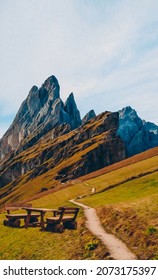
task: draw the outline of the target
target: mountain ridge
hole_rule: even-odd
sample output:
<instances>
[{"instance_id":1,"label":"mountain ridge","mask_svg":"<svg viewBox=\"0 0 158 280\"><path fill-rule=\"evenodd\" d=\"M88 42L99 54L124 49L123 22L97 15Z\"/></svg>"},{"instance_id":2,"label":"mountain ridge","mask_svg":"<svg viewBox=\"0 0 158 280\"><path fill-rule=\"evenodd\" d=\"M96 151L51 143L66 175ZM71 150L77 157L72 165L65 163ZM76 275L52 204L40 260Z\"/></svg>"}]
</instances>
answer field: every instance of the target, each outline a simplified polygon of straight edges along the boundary
<instances>
[{"instance_id":1,"label":"mountain ridge","mask_svg":"<svg viewBox=\"0 0 158 280\"><path fill-rule=\"evenodd\" d=\"M60 97L60 87L58 81L55 76L50 76L42 85L39 89L35 84L31 89L27 97L20 107L12 124L0 141L0 152L1 156L0 167L0 188L1 190L0 197L8 196L8 192L13 192L17 187L25 185L29 186L28 182L45 174L46 177L51 176L52 180L51 187L53 188L60 183L64 183L85 175L117 162L121 161L126 158L142 152L153 147L158 146L158 128L155 124L142 120L137 114L135 110L128 106L117 112L110 112L106 111L96 116L94 110L90 110L82 120L74 98L74 93L70 94L64 103Z\"/></svg>"},{"instance_id":2,"label":"mountain ridge","mask_svg":"<svg viewBox=\"0 0 158 280\"><path fill-rule=\"evenodd\" d=\"M64 103L60 97L60 86L56 77L53 75L48 78L45 81L39 89L35 84L29 92L28 96L21 105L11 125L0 140L0 156L1 160L9 153L17 150L21 145L21 150L35 144L39 139L49 131L59 125L66 123L69 127L69 131L87 123L92 118L97 117L93 109L88 112L83 118L82 120L74 98L74 94L71 92ZM126 149L126 156L128 157L154 147L158 145L158 126L150 122L147 122L143 120L138 116L136 111L129 106L128 106L118 111L119 115L119 123L118 134L125 143ZM62 130L60 130L60 135L62 134ZM26 140L27 138L27 145L25 145Z\"/></svg>"}]
</instances>

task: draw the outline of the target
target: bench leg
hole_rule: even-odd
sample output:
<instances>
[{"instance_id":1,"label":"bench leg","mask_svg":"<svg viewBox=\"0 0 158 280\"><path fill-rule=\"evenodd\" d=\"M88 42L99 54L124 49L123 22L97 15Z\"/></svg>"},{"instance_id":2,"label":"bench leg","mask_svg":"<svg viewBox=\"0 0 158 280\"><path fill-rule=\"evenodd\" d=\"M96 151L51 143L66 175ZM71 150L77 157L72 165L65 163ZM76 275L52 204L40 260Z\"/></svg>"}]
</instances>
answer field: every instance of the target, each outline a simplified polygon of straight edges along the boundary
<instances>
[{"instance_id":1,"label":"bench leg","mask_svg":"<svg viewBox=\"0 0 158 280\"><path fill-rule=\"evenodd\" d=\"M45 231L44 222L44 213L42 211L41 216L41 230L44 231Z\"/></svg>"},{"instance_id":2,"label":"bench leg","mask_svg":"<svg viewBox=\"0 0 158 280\"><path fill-rule=\"evenodd\" d=\"M29 228L28 227L30 221L31 215L31 211L28 211L28 214L25 221L25 228Z\"/></svg>"}]
</instances>

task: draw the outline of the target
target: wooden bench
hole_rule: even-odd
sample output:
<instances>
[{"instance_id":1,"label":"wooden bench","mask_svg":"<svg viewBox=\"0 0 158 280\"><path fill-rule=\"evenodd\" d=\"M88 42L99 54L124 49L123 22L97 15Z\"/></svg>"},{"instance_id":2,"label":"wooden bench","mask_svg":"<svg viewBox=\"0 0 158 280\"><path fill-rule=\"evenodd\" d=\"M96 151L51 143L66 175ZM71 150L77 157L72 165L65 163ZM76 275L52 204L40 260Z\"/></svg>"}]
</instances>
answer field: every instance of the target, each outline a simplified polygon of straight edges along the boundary
<instances>
[{"instance_id":1,"label":"wooden bench","mask_svg":"<svg viewBox=\"0 0 158 280\"><path fill-rule=\"evenodd\" d=\"M47 226L46 225L46 230L55 232L59 232L62 233L66 227L68 229L73 229L73 230L77 229L77 225L76 218L78 214L79 210L79 208L67 207L59 207L58 211L55 217L50 217L46 218L46 222Z\"/></svg>"},{"instance_id":2,"label":"wooden bench","mask_svg":"<svg viewBox=\"0 0 158 280\"><path fill-rule=\"evenodd\" d=\"M3 225L4 223L4 226L18 227L19 228L21 223L21 219L23 219L25 221L27 217L27 213L11 213L11 211L15 211L23 208L24 207L31 207L32 205L33 204L16 203L8 203L4 204L4 210L8 212L7 213L6 216L7 220L4 220ZM39 214L32 214L30 220L30 224L38 221Z\"/></svg>"}]
</instances>

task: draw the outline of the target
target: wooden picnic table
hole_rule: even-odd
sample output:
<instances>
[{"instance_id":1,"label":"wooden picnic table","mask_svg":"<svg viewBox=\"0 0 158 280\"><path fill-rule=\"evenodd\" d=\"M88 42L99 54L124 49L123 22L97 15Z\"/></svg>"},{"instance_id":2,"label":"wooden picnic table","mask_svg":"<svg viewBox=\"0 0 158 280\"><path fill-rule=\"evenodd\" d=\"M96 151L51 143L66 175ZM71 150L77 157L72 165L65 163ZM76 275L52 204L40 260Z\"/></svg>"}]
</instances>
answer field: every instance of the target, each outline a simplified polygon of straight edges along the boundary
<instances>
[{"instance_id":1,"label":"wooden picnic table","mask_svg":"<svg viewBox=\"0 0 158 280\"><path fill-rule=\"evenodd\" d=\"M44 217L46 212L52 212L54 215L55 217L56 215L59 211L60 210L54 209L40 208L26 207L21 208L27 211L27 216L25 222L25 227L26 229L29 225L30 220L31 216L32 211L33 212L37 212L40 213L41 220L40 221L41 230L43 231L45 230L44 223Z\"/></svg>"}]
</instances>

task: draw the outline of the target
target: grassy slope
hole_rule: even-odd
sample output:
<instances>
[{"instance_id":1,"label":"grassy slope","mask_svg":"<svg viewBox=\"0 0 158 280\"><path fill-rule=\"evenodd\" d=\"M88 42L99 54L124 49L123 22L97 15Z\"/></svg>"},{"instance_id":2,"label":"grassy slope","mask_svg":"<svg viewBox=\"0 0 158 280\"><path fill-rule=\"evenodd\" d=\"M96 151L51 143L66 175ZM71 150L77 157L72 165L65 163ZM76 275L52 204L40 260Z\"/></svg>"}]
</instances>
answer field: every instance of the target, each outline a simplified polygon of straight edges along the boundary
<instances>
[{"instance_id":1,"label":"grassy slope","mask_svg":"<svg viewBox=\"0 0 158 280\"><path fill-rule=\"evenodd\" d=\"M105 167L92 173L90 173L84 176L80 177L81 180L87 180L98 177L105 174L115 170L119 169L123 167L128 167L126 166L131 165L140 162L141 165L141 161L145 162L145 160L153 157L158 156L158 147L156 147L151 149L136 155L121 161L111 165L107 167ZM143 165L142 167L142 172L143 170Z\"/></svg>"},{"instance_id":2,"label":"grassy slope","mask_svg":"<svg viewBox=\"0 0 158 280\"><path fill-rule=\"evenodd\" d=\"M26 229L22 228L18 229L17 228L3 227L3 221L5 217L4 213L0 214L0 236L1 242L0 259L53 259L51 260L60 259L105 259L109 258L108 252L101 242L96 239L94 241L94 237L85 227L85 219L83 215L83 211L81 209L77 220L78 222L78 229L74 231L72 230L66 230L61 234L57 233L45 232L41 232L39 228L30 228ZM63 190L56 193L49 196L45 197L45 200L41 199L38 201L33 202L33 206L43 206L51 208L57 207L61 205L71 205L67 202L67 198L71 195L64 194L65 190ZM96 241L98 245L95 251L91 251L86 247L88 243L92 244ZM61 197L62 193L63 191L63 196Z\"/></svg>"},{"instance_id":3,"label":"grassy slope","mask_svg":"<svg viewBox=\"0 0 158 280\"><path fill-rule=\"evenodd\" d=\"M138 257L140 259L158 259L158 249L157 245L158 241L158 178L158 171L153 173L145 176L122 184L110 190L81 199L82 202L93 207L97 208L97 210L103 225L108 231L116 235L125 242Z\"/></svg>"},{"instance_id":4,"label":"grassy slope","mask_svg":"<svg viewBox=\"0 0 158 280\"><path fill-rule=\"evenodd\" d=\"M158 237L157 229L158 225L158 203L158 176L157 167L158 157L154 156L140 162L134 163L89 180L83 182L77 183L59 191L40 198L33 201L33 206L48 207L52 208L67 204L68 199L83 195L91 194L91 187L95 186L98 192L107 188L110 185L119 184L110 190L87 197L81 199L80 201L97 208L98 213L105 228L116 234L127 243L131 250L135 252L140 259L156 259L158 255L157 243ZM62 235L40 232L39 228L17 229L3 227L2 223L4 218L4 214L0 214L0 237L2 241L1 252L1 259L92 259L106 259L108 254L106 250L100 243L96 250L92 251L85 249L86 244L91 241L93 237L85 228L83 224L83 212L81 211L78 219L79 227L77 231L70 231L66 230ZM136 173L138 178L122 183L130 178ZM153 172L140 178L140 174L149 172Z\"/></svg>"},{"instance_id":5,"label":"grassy slope","mask_svg":"<svg viewBox=\"0 0 158 280\"><path fill-rule=\"evenodd\" d=\"M51 260L78 259L108 259L108 253L101 243L97 239L98 245L96 251L90 251L85 248L88 243L93 243L94 236L87 231L84 226L84 222L83 218L78 218L78 230L74 231L66 230L62 235L49 232L41 232L38 228L20 229L5 227L2 225L0 225L0 238L2 242L1 244L0 257L1 260L7 260L12 259L16 260L31 259L38 260L42 259ZM0 215L0 221L2 224L3 217L4 216Z\"/></svg>"},{"instance_id":6,"label":"grassy slope","mask_svg":"<svg viewBox=\"0 0 158 280\"><path fill-rule=\"evenodd\" d=\"M158 194L158 172L154 172L153 174L150 174L140 178L121 184L114 188L100 193L92 196L81 199L81 201L93 207L102 206L106 204L111 204L116 203L114 204L131 202L143 199L145 197L154 195ZM104 181L100 181L100 186L103 182L104 185Z\"/></svg>"},{"instance_id":7,"label":"grassy slope","mask_svg":"<svg viewBox=\"0 0 158 280\"><path fill-rule=\"evenodd\" d=\"M95 186L97 190L101 190L114 184L119 184L134 176L139 176L147 172L151 172L157 169L158 155L158 147L117 163L109 166L97 171L77 179L81 182L85 182L79 185L80 190L79 195L84 195L88 194L93 186ZM13 189L12 183L6 186L0 190L0 196L2 196L5 191L9 194L5 197L0 200L0 204L2 204L6 201L22 200L26 200L31 197L39 193L42 188L46 187L53 192L69 185L70 184L61 184L53 179L55 175L62 167L70 165L70 159L68 159L63 162L54 168L43 174L37 177L26 182L27 176L26 174L21 177L21 181ZM80 153L77 157L82 156L85 151L92 148L89 147ZM76 155L70 158L72 162L76 162ZM10 193L8 193L8 189L12 189ZM31 153L32 153L30 149L29 153L29 157ZM100 184L100 180L102 183L104 180L104 183ZM44 145L44 143L41 144Z\"/></svg>"}]
</instances>

